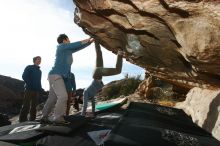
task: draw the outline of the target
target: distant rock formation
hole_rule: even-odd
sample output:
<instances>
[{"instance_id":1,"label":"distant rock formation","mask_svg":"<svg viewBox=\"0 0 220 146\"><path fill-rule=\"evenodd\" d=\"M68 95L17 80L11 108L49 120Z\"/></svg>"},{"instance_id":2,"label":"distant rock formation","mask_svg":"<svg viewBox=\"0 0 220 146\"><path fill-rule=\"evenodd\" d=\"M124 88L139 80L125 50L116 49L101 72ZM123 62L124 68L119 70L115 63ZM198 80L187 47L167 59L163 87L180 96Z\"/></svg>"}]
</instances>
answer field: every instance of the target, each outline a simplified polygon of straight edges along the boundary
<instances>
[{"instance_id":1,"label":"distant rock formation","mask_svg":"<svg viewBox=\"0 0 220 146\"><path fill-rule=\"evenodd\" d=\"M23 96L24 86L24 82L20 80L14 79L13 78L1 75L0 76L0 113L3 113L9 115L15 115L19 113L21 105L22 105Z\"/></svg>"}]
</instances>

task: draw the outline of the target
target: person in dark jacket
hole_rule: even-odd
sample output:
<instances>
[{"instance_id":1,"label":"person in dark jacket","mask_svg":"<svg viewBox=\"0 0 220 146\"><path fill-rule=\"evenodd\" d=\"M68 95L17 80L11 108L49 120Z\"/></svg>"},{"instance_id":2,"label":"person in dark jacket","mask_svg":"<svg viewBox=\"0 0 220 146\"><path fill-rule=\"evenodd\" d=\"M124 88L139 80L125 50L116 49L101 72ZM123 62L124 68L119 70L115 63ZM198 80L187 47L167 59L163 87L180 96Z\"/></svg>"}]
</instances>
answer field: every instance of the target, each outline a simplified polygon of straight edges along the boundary
<instances>
[{"instance_id":1,"label":"person in dark jacket","mask_svg":"<svg viewBox=\"0 0 220 146\"><path fill-rule=\"evenodd\" d=\"M19 122L23 122L28 120L27 117L29 112L29 119L30 121L34 121L36 119L36 115L37 97L38 97L40 92L43 91L41 84L41 79L42 73L40 69L41 57L39 56L37 56L33 58L33 65L28 65L25 69L22 75L22 77L25 83L25 89L23 103L20 113L19 120Z\"/></svg>"}]
</instances>

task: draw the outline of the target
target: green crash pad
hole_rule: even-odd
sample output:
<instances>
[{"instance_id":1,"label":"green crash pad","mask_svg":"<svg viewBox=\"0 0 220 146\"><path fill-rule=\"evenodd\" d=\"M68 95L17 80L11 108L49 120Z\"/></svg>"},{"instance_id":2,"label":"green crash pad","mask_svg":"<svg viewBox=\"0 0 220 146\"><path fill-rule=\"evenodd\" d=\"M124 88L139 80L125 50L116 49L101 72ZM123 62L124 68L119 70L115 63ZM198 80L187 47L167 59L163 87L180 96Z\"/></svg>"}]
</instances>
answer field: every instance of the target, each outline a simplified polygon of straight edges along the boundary
<instances>
[{"instance_id":1,"label":"green crash pad","mask_svg":"<svg viewBox=\"0 0 220 146\"><path fill-rule=\"evenodd\" d=\"M96 106L95 108L98 110L104 110L112 107L118 104L116 103L106 103L97 105Z\"/></svg>"},{"instance_id":2,"label":"green crash pad","mask_svg":"<svg viewBox=\"0 0 220 146\"><path fill-rule=\"evenodd\" d=\"M118 99L118 100L106 103L97 104L95 108L96 108L96 111L100 111L109 109L116 106L121 104L125 102L127 98L120 98L122 99Z\"/></svg>"}]
</instances>

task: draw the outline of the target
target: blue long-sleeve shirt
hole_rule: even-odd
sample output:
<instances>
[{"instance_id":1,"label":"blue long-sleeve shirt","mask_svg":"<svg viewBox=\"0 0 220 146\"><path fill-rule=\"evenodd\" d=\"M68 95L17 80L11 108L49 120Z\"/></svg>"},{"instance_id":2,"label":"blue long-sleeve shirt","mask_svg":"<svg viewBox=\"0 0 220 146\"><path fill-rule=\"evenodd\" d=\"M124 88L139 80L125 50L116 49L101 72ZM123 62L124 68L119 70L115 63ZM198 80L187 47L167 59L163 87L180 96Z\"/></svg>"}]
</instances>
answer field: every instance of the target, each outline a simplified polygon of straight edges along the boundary
<instances>
[{"instance_id":1,"label":"blue long-sleeve shirt","mask_svg":"<svg viewBox=\"0 0 220 146\"><path fill-rule=\"evenodd\" d=\"M25 90L37 91L41 91L43 90L41 84L41 79L42 73L39 66L35 65L28 65L25 69L22 75L22 77L25 83Z\"/></svg>"},{"instance_id":2,"label":"blue long-sleeve shirt","mask_svg":"<svg viewBox=\"0 0 220 146\"><path fill-rule=\"evenodd\" d=\"M65 44L63 43L58 45L57 48L56 53L56 57L54 65L52 69L49 73L49 75L53 74L57 74L62 76L64 77L68 77L71 70L71 66L73 61L72 54L88 46L91 43L88 43L82 44L81 41L79 41L77 42Z\"/></svg>"},{"instance_id":3,"label":"blue long-sleeve shirt","mask_svg":"<svg viewBox=\"0 0 220 146\"><path fill-rule=\"evenodd\" d=\"M87 97L83 97L88 99L94 97L103 87L104 85L102 81L100 80L93 80L91 84L84 90L84 94L86 92L88 93L83 95L85 96L89 96Z\"/></svg>"}]
</instances>

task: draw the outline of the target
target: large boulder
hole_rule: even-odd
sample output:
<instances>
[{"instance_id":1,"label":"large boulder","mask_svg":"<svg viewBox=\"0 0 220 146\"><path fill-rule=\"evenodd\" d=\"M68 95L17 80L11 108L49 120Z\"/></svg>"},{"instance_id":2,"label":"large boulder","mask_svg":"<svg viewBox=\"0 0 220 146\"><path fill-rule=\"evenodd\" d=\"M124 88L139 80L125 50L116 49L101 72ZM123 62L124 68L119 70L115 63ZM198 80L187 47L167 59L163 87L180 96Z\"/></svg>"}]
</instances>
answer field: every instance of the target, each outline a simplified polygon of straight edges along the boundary
<instances>
[{"instance_id":1,"label":"large boulder","mask_svg":"<svg viewBox=\"0 0 220 146\"><path fill-rule=\"evenodd\" d=\"M115 53L121 48L125 53L125 58L132 63L142 67L146 69L148 73L161 79L181 87L190 89L194 87L207 88L216 88L220 87L220 33L220 1L214 0L180 0L176 1L172 0L74 0L76 7L74 20L85 32L100 41L101 45Z\"/></svg>"},{"instance_id":2,"label":"large boulder","mask_svg":"<svg viewBox=\"0 0 220 146\"><path fill-rule=\"evenodd\" d=\"M203 89L196 87L192 89L191 89L187 96L186 100L183 102L178 103L177 102L176 107L184 110L187 114L191 116L193 121L198 125L213 134L213 136L220 140L220 114L219 116L220 110L220 90L213 90Z\"/></svg>"},{"instance_id":3,"label":"large boulder","mask_svg":"<svg viewBox=\"0 0 220 146\"><path fill-rule=\"evenodd\" d=\"M179 89L183 89L186 91L192 89L187 95L187 99L182 107L185 111L191 115L193 119L197 124L211 132L216 137L220 140L219 127L219 115L220 68L220 0L128 0L74 0L76 7L74 21L88 34L98 40L103 47L115 53L120 49L124 51L124 59L145 69L147 73L173 85ZM146 82L141 86L147 92L151 84ZM149 95L145 92L143 92L143 95Z\"/></svg>"}]
</instances>

